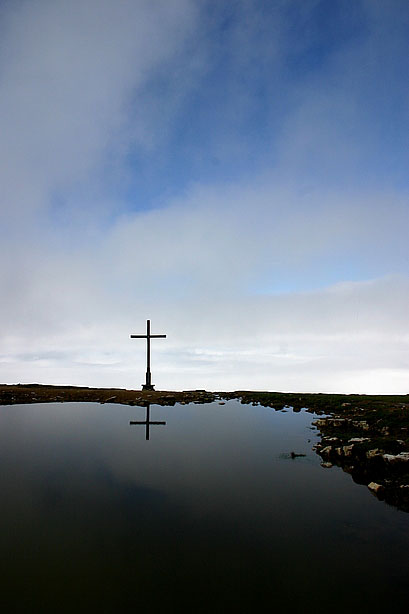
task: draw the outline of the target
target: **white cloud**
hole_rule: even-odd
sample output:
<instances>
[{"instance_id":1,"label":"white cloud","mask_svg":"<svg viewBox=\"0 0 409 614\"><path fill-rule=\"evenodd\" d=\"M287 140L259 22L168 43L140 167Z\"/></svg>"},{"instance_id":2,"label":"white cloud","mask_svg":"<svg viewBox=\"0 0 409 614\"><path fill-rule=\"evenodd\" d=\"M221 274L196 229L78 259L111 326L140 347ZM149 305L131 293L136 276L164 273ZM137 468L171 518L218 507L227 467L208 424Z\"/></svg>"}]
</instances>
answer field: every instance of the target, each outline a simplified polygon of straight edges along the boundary
<instances>
[{"instance_id":1,"label":"white cloud","mask_svg":"<svg viewBox=\"0 0 409 614\"><path fill-rule=\"evenodd\" d=\"M155 343L153 354L154 379L160 388L259 389L365 392L405 392L407 388L409 334L406 307L409 299L407 226L409 221L407 195L395 189L352 185L341 190L305 171L311 161L323 169L348 168L367 153L345 130L345 123L361 123L348 89L353 82L358 100L357 73L350 70L357 52L351 45L330 64L336 75L329 90L327 77L306 83L284 126L274 171L269 157L260 172L230 183L195 181L180 196L161 200L161 209L124 213L127 205L108 188L130 178L126 152L137 144L139 151L152 152L167 138L189 92L199 92L207 61L215 63L220 49L212 55L210 35L199 35L203 5L186 0L147 2L57 2L46 1L35 3L23 2L4 12L0 66L0 133L1 204L5 225L0 250L2 368L3 380L112 386L139 386L144 376L144 342L129 339L129 333L142 331L149 316L156 331L169 336ZM279 70L289 43L281 39L286 27L279 11L271 40L266 29L256 46L263 19L256 11L249 22L239 22L226 43L238 55L224 91L231 108L231 125L221 136L215 130L213 143L228 157L238 148L246 149L246 137L234 130L251 110L254 99L238 79L265 55L272 63L258 68L264 79L271 65ZM168 71L172 75L160 97L151 82ZM360 59L368 52L368 45L358 49Z\"/></svg>"},{"instance_id":2,"label":"white cloud","mask_svg":"<svg viewBox=\"0 0 409 614\"><path fill-rule=\"evenodd\" d=\"M132 110L136 121L129 125L131 99L135 105L149 75L163 62L168 60L182 48L196 17L194 4L188 0L177 0L171 4L161 0L154 3L125 1L119 3L108 0L66 1L44 0L38 3L24 2L4 14L2 42L0 97L0 129L2 136L0 148L0 167L2 171L2 206L19 218L33 210L49 207L54 194L99 174L109 156L110 164L131 139L144 145L146 137L142 122L138 121L138 108Z\"/></svg>"}]
</instances>

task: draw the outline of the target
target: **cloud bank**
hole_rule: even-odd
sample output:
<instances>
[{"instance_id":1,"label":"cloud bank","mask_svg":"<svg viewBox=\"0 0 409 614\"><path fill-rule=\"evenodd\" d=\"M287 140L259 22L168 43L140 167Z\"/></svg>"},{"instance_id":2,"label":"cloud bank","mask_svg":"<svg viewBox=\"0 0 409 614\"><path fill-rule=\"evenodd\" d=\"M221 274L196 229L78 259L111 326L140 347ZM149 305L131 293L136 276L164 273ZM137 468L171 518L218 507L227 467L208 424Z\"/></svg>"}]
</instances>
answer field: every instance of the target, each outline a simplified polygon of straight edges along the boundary
<instances>
[{"instance_id":1,"label":"cloud bank","mask_svg":"<svg viewBox=\"0 0 409 614\"><path fill-rule=\"evenodd\" d=\"M142 333L149 317L155 331L169 336L153 343L153 378L158 388L257 389L330 392L407 393L409 372L408 269L408 188L403 170L409 161L403 138L407 126L408 62L403 48L409 12L404 3L360 2L347 14L339 3L301 2L260 3L240 1L216 8L212 3L183 0L172 2L44 2L5 4L1 10L0 97L0 149L2 230L0 280L2 289L0 361L3 381L139 387L144 377L144 342L129 339L129 333Z\"/></svg>"}]
</instances>

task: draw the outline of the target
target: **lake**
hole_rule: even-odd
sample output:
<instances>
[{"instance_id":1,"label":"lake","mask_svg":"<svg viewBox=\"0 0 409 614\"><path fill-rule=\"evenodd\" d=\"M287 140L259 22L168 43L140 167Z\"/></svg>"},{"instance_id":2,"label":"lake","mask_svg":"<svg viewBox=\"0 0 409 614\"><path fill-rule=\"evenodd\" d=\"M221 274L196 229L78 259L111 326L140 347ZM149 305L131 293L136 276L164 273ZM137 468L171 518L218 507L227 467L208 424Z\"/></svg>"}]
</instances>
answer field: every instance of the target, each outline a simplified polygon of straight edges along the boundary
<instances>
[{"instance_id":1,"label":"lake","mask_svg":"<svg viewBox=\"0 0 409 614\"><path fill-rule=\"evenodd\" d=\"M129 423L146 419L146 408L112 404L72 403L4 406L0 408L1 600L3 611L98 612L221 612L240 611L251 612L340 611L386 612L406 603L409 596L409 516L377 500L366 487L355 484L340 468L324 469L312 448L319 435L310 423L317 417L307 412L278 411L233 400L223 404L150 406L150 421L167 423L149 426L149 441L146 426ZM292 451L306 456L291 458Z\"/></svg>"}]
</instances>

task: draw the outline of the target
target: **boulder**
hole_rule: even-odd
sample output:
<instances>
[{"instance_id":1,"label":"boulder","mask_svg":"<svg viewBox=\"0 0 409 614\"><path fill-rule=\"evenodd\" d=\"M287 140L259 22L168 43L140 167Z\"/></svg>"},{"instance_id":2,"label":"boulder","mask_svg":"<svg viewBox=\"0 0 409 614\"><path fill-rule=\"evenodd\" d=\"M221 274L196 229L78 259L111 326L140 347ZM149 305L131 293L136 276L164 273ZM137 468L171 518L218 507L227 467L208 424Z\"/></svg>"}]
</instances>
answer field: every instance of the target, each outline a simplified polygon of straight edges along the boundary
<instances>
[{"instance_id":1,"label":"boulder","mask_svg":"<svg viewBox=\"0 0 409 614\"><path fill-rule=\"evenodd\" d=\"M368 488L373 492L376 494L381 494L384 490L384 486L375 482L371 482L368 484Z\"/></svg>"},{"instance_id":2,"label":"boulder","mask_svg":"<svg viewBox=\"0 0 409 614\"><path fill-rule=\"evenodd\" d=\"M332 420L328 422L330 422L332 426L337 427L339 427L345 425L348 421L345 419L332 419Z\"/></svg>"},{"instance_id":3,"label":"boulder","mask_svg":"<svg viewBox=\"0 0 409 614\"><path fill-rule=\"evenodd\" d=\"M354 446L353 444L348 446L343 446L342 450L343 450L344 455L347 457L351 457L352 456L353 448L354 450Z\"/></svg>"},{"instance_id":4,"label":"boulder","mask_svg":"<svg viewBox=\"0 0 409 614\"><path fill-rule=\"evenodd\" d=\"M377 448L366 451L366 455L367 459L371 459L376 457L381 456L381 451Z\"/></svg>"},{"instance_id":5,"label":"boulder","mask_svg":"<svg viewBox=\"0 0 409 614\"><path fill-rule=\"evenodd\" d=\"M320 427L324 427L327 423L328 422L324 419L319 419L317 420L312 422L312 425L315 426Z\"/></svg>"},{"instance_id":6,"label":"boulder","mask_svg":"<svg viewBox=\"0 0 409 614\"><path fill-rule=\"evenodd\" d=\"M320 454L323 456L328 456L333 452L333 448L331 446L327 446L321 450Z\"/></svg>"},{"instance_id":7,"label":"boulder","mask_svg":"<svg viewBox=\"0 0 409 614\"><path fill-rule=\"evenodd\" d=\"M366 431L369 430L369 426L367 422L368 421L353 421L353 425L356 427Z\"/></svg>"},{"instance_id":8,"label":"boulder","mask_svg":"<svg viewBox=\"0 0 409 614\"><path fill-rule=\"evenodd\" d=\"M390 454L383 454L383 458L387 463L394 464L408 463L409 461L409 452L402 452L396 455Z\"/></svg>"}]
</instances>

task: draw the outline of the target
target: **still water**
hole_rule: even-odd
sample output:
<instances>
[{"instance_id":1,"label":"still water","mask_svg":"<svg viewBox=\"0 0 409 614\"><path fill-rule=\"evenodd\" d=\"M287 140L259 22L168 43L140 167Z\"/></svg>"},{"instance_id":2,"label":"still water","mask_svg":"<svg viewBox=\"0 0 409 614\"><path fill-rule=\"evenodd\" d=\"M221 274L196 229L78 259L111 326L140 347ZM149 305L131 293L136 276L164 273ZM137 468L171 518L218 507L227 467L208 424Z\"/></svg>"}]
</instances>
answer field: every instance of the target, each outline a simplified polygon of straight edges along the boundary
<instances>
[{"instance_id":1,"label":"still water","mask_svg":"<svg viewBox=\"0 0 409 614\"><path fill-rule=\"evenodd\" d=\"M328 610L373 612L390 611L406 603L409 596L409 515L387 506L337 468L323 469L312 448L318 433L310 427L315 415L244 405L235 400L222 405L150 406L150 421L166 421L166 425L151 425L148 441L145 425L130 425L130 421L145 421L145 408L106 404L74 403L0 407L0 542L1 546L0 601L4 612L124 612L128 611L155 612L280 612ZM307 455L292 460L290 451Z\"/></svg>"}]
</instances>

